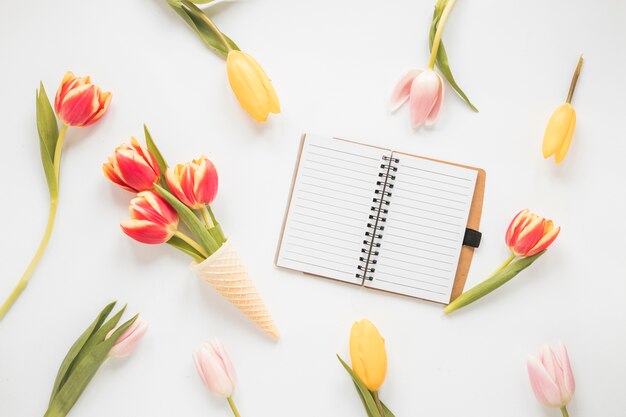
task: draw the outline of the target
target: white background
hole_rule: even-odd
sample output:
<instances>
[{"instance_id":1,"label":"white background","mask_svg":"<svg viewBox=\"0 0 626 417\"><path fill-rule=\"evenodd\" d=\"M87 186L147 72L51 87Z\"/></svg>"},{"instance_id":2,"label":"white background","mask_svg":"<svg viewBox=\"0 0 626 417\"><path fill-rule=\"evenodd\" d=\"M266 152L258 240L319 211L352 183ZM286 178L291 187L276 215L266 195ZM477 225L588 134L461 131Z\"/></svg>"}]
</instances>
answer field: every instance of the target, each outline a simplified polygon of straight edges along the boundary
<instances>
[{"instance_id":1,"label":"white background","mask_svg":"<svg viewBox=\"0 0 626 417\"><path fill-rule=\"evenodd\" d=\"M227 83L224 62L209 51L163 0L38 1L0 3L0 118L2 129L0 293L5 298L35 251L45 224L48 199L35 130L34 92L41 78L52 97L66 70L92 75L94 81L113 93L110 111L95 127L69 130L63 161L59 214L51 243L27 290L0 324L0 417L40 416L44 413L56 371L69 346L108 301L116 299L129 305L129 313L141 312L150 322L150 331L132 358L106 363L71 412L70 416L229 416L226 402L206 393L191 362L191 349L210 337L223 340L241 377L235 398L243 416L365 416L362 406L335 353L347 358L349 329L354 320L369 317L386 337L390 368L380 395L397 416L557 416L559 411L543 409L534 399L525 370L526 355L561 338L569 347L578 388L570 409L571 416L624 416L626 359L624 253L626 198L623 183L626 174L624 128L626 8L620 1L457 2L444 35L453 72L481 113L474 113L448 89L440 119L434 129L411 130L406 108L390 116L386 107L392 87L405 70L427 64L427 38L434 0L386 3L370 1L247 1L218 5L210 11L224 32L260 61L273 80L284 112L265 124L255 124L239 107ZM563 230L545 257L495 294L447 318L440 306L276 269L273 264L301 132L334 135L485 168L488 176L482 223L483 242L474 259L467 285L477 284L508 256L502 236L513 214L525 207L553 219ZM190 260L169 247L143 246L122 235L117 224L126 218L130 195L106 182L99 166L117 145L141 134L145 121L170 162L182 162L206 153L219 166L220 190L213 209L241 253L283 335L275 344L196 278L188 268ZM581 51L586 59L573 103L579 116L571 151L561 167L541 157L541 138L551 111L564 101L572 72Z\"/></svg>"}]
</instances>

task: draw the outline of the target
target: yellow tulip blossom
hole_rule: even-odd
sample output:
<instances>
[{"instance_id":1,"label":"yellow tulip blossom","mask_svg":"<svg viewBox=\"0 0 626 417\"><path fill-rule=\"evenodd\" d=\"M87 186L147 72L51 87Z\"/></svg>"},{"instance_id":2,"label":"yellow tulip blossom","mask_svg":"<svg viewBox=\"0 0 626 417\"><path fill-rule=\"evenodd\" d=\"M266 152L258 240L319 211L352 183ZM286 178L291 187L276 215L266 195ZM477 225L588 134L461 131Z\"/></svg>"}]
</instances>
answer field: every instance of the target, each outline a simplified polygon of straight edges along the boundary
<instances>
[{"instance_id":1,"label":"yellow tulip blossom","mask_svg":"<svg viewBox=\"0 0 626 417\"><path fill-rule=\"evenodd\" d=\"M581 54L573 77L571 83L570 88L566 102L557 108L552 115L549 121L544 134L542 149L543 157L547 158L553 155L555 156L555 162L558 164L562 162L566 155L570 146L576 124L576 112L571 104L571 100L574 92L583 61Z\"/></svg>"},{"instance_id":2,"label":"yellow tulip blossom","mask_svg":"<svg viewBox=\"0 0 626 417\"><path fill-rule=\"evenodd\" d=\"M280 113L280 103L270 80L256 60L249 55L241 51L235 50L229 50L227 58L227 72L230 84L233 91L243 109L259 122L267 120L269 113Z\"/></svg>"},{"instance_id":3,"label":"yellow tulip blossom","mask_svg":"<svg viewBox=\"0 0 626 417\"><path fill-rule=\"evenodd\" d=\"M353 323L350 335L350 353L353 371L370 391L377 391L383 383L386 375L387 367L387 358L384 340L375 326L368 319Z\"/></svg>"}]
</instances>

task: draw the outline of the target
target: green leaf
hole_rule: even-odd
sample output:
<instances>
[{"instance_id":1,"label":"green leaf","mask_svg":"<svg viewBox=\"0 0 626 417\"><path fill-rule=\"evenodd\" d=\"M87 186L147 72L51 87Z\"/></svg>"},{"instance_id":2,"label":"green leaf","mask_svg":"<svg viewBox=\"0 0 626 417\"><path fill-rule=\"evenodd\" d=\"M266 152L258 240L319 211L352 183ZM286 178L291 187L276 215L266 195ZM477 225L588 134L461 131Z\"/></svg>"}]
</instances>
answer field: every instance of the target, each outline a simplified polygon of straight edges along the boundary
<instances>
[{"instance_id":1,"label":"green leaf","mask_svg":"<svg viewBox=\"0 0 626 417\"><path fill-rule=\"evenodd\" d=\"M498 272L469 290L465 292L443 309L446 313L450 313L458 309L468 305L490 293L506 283L537 260L541 256L547 251L545 250L533 256L520 259L511 263Z\"/></svg>"},{"instance_id":2,"label":"green leaf","mask_svg":"<svg viewBox=\"0 0 626 417\"><path fill-rule=\"evenodd\" d=\"M228 50L221 40L216 32L216 27L205 13L191 2L187 0L175 1L167 1L172 8L176 11L199 36L205 44L209 46L215 53L225 58L228 54ZM234 50L239 50L239 47L226 35L220 31L230 46Z\"/></svg>"},{"instance_id":3,"label":"green leaf","mask_svg":"<svg viewBox=\"0 0 626 417\"><path fill-rule=\"evenodd\" d=\"M374 417L370 410L369 409L366 404L365 399L356 382L353 382L356 390L363 405L366 410L368 417Z\"/></svg>"},{"instance_id":4,"label":"green leaf","mask_svg":"<svg viewBox=\"0 0 626 417\"><path fill-rule=\"evenodd\" d=\"M474 111L478 112L478 110L472 103L457 83L453 76L450 68L446 51L442 40L441 39L438 51L437 50L436 64L444 77L453 88L459 95ZM439 21L448 0L438 0L436 4L430 29L429 38L429 48L432 53L433 43Z\"/></svg>"},{"instance_id":5,"label":"green leaf","mask_svg":"<svg viewBox=\"0 0 626 417\"><path fill-rule=\"evenodd\" d=\"M83 349L88 341L102 325L114 307L117 302L112 302L104 308L93 322L76 341L72 346L63 361L60 367L56 377L50 399L50 404L58 391L63 385L71 374L76 358Z\"/></svg>"},{"instance_id":6,"label":"green leaf","mask_svg":"<svg viewBox=\"0 0 626 417\"><path fill-rule=\"evenodd\" d=\"M56 146L59 134L57 120L45 90L43 83L40 82L40 86L36 96L36 108L37 128L39 137L41 158L49 190L50 196L55 199L58 195L58 182L53 164Z\"/></svg>"},{"instance_id":7,"label":"green leaf","mask_svg":"<svg viewBox=\"0 0 626 417\"><path fill-rule=\"evenodd\" d=\"M360 379L347 364L343 361L339 355L337 357L343 366L351 377L358 390L367 412L369 417L381 417L372 395L370 392Z\"/></svg>"},{"instance_id":8,"label":"green leaf","mask_svg":"<svg viewBox=\"0 0 626 417\"><path fill-rule=\"evenodd\" d=\"M155 189L178 213L181 219L190 230L199 240L199 244L210 254L214 253L219 248L218 244L192 210L187 207L168 191L159 185L155 185Z\"/></svg>"},{"instance_id":9,"label":"green leaf","mask_svg":"<svg viewBox=\"0 0 626 417\"><path fill-rule=\"evenodd\" d=\"M151 135L146 125L144 123L144 129L145 139L148 151L154 156L156 160L163 177L168 166L162 155L160 151L153 140Z\"/></svg>"},{"instance_id":10,"label":"green leaf","mask_svg":"<svg viewBox=\"0 0 626 417\"><path fill-rule=\"evenodd\" d=\"M180 238L174 235L171 239L166 242L172 246L193 257L196 261L200 262L204 260L204 256L195 249L190 245Z\"/></svg>"},{"instance_id":11,"label":"green leaf","mask_svg":"<svg viewBox=\"0 0 626 417\"><path fill-rule=\"evenodd\" d=\"M94 345L80 358L74 370L67 381L59 391L51 403L44 417L62 417L66 416L87 386L101 365L106 360L111 349L125 330L136 320L137 315L120 326L109 338Z\"/></svg>"}]
</instances>

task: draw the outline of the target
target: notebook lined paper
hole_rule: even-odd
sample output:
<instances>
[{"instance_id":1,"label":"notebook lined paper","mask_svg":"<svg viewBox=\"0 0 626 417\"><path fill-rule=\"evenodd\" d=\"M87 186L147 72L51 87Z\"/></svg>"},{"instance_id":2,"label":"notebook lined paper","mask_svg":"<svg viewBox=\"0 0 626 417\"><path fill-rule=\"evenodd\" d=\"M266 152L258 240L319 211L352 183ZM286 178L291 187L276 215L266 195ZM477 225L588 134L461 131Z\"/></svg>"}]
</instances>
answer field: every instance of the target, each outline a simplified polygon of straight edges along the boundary
<instances>
[{"instance_id":1,"label":"notebook lined paper","mask_svg":"<svg viewBox=\"0 0 626 417\"><path fill-rule=\"evenodd\" d=\"M444 303L449 302L457 271L466 227L472 204L477 177L477 170L338 139L308 136L304 140L277 259L278 266L387 291Z\"/></svg>"}]
</instances>

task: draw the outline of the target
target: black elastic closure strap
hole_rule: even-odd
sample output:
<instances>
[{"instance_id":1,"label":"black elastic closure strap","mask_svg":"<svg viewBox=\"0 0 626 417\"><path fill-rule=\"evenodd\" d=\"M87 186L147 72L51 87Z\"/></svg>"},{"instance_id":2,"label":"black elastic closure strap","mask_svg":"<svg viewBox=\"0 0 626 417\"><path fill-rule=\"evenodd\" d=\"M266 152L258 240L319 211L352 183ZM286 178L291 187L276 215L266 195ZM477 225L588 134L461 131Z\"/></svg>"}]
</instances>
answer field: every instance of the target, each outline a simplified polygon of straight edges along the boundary
<instances>
[{"instance_id":1,"label":"black elastic closure strap","mask_svg":"<svg viewBox=\"0 0 626 417\"><path fill-rule=\"evenodd\" d=\"M463 243L464 246L468 246L474 248L478 248L480 244L482 236L482 233L473 229L467 228L466 227Z\"/></svg>"}]
</instances>

